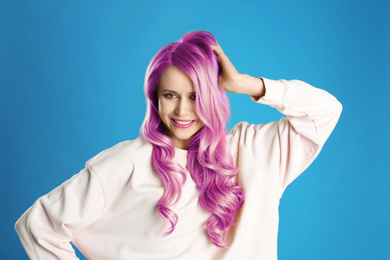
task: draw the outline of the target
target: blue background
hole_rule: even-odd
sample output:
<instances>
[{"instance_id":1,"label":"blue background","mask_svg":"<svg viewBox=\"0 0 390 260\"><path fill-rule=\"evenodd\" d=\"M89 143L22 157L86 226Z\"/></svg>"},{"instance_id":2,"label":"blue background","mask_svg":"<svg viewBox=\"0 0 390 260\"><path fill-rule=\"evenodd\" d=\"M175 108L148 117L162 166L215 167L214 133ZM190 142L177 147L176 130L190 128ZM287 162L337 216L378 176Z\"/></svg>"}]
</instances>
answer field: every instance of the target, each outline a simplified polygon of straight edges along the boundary
<instances>
[{"instance_id":1,"label":"blue background","mask_svg":"<svg viewBox=\"0 0 390 260\"><path fill-rule=\"evenodd\" d=\"M339 123L318 157L305 173L287 188L280 204L279 259L389 259L389 188L389 129L387 101L389 96L390 50L389 1L330 0L326 1L207 1L108 1L0 0L0 84L1 210L0 252L3 259L28 259L14 230L14 223L37 198L45 194L83 168L85 161L101 151L123 140L137 138L144 117L145 105L143 91L143 83L146 67L152 57L163 45L176 40L184 33L194 30L204 30L212 32L239 72L274 79L300 79L331 93L339 99L344 107ZM229 94L232 108L231 127L238 122L265 123L279 119L282 115L274 109L252 103L248 96Z\"/></svg>"}]
</instances>

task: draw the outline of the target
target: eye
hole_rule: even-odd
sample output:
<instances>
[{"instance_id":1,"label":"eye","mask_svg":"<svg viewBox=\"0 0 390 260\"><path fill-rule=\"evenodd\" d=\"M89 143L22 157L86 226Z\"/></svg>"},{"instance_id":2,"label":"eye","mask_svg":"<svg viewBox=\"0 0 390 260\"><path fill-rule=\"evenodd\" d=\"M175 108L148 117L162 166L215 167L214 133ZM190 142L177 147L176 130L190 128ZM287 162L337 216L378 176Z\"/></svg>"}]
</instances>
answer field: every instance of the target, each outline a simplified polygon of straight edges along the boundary
<instances>
[{"instance_id":1,"label":"eye","mask_svg":"<svg viewBox=\"0 0 390 260\"><path fill-rule=\"evenodd\" d=\"M191 101L192 100L195 100L196 99L196 95L194 94L190 96Z\"/></svg>"},{"instance_id":2,"label":"eye","mask_svg":"<svg viewBox=\"0 0 390 260\"><path fill-rule=\"evenodd\" d=\"M166 97L168 99L172 99L176 97L177 96L171 93L167 93L162 96Z\"/></svg>"}]
</instances>

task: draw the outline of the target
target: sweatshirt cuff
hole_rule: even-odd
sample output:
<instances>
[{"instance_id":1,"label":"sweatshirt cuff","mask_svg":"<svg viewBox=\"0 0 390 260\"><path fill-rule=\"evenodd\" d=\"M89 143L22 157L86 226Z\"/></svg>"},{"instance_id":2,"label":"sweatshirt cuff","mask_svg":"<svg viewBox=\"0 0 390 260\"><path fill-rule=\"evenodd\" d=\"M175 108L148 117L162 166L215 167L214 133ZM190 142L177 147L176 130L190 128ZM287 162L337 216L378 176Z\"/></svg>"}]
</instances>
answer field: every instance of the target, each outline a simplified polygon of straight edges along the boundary
<instances>
[{"instance_id":1,"label":"sweatshirt cuff","mask_svg":"<svg viewBox=\"0 0 390 260\"><path fill-rule=\"evenodd\" d=\"M265 95L259 99L255 99L254 97L251 97L252 101L263 104L268 105L272 107L282 107L285 91L285 85L284 85L282 80L273 80L261 77L264 83L265 89Z\"/></svg>"}]
</instances>

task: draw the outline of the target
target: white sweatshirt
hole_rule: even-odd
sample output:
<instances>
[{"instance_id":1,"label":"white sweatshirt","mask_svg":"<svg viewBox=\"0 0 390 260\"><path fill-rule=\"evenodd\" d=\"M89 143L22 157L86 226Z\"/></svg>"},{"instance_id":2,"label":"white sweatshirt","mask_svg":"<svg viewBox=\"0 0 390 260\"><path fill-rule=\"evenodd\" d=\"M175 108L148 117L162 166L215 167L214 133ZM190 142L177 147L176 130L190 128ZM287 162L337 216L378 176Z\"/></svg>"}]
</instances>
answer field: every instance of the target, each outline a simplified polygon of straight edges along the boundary
<instances>
[{"instance_id":1,"label":"white sweatshirt","mask_svg":"<svg viewBox=\"0 0 390 260\"><path fill-rule=\"evenodd\" d=\"M186 166L187 151L175 148L175 158L187 171L187 180L184 185L180 202L173 210L178 214L179 221L173 233L165 237L161 236L169 226L156 212L155 208L163 193L163 184L151 166L152 145L140 137L134 140L122 142L100 153L87 162L85 169L46 195L38 199L16 223L16 229L27 253L31 259L77 259L70 242L74 243L88 259L99 260L124 260L135 259L139 260L164 259L204 260L213 259L233 260L242 259L277 259L278 208L280 198L287 185L306 169L316 157L338 121L342 108L341 104L330 94L298 80L287 81L283 80L276 81L263 78L267 94L255 102L269 105L276 108L286 116L278 122L256 125L241 122L234 127L228 137L231 152L239 168L239 181L245 192L245 200L237 219L237 224L229 234L230 246L227 250L216 248L208 239L204 227L210 213L202 209L198 203L198 193Z\"/></svg>"}]
</instances>

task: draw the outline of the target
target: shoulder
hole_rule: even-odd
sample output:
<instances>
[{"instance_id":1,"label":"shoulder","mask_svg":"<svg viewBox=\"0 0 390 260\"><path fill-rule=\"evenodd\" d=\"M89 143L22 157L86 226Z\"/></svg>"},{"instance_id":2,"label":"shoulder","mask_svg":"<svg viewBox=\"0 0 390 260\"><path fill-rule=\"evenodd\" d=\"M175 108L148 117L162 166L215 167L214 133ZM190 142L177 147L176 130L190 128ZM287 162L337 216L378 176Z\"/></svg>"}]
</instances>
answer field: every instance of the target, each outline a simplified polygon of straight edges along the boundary
<instances>
[{"instance_id":1,"label":"shoulder","mask_svg":"<svg viewBox=\"0 0 390 260\"><path fill-rule=\"evenodd\" d=\"M229 136L233 139L238 142L249 142L253 141L253 139L261 140L263 139L267 139L271 133L273 134L277 128L278 124L278 122L274 121L275 122L270 122L266 124L251 124L247 122L241 122L235 125L230 132Z\"/></svg>"},{"instance_id":2,"label":"shoulder","mask_svg":"<svg viewBox=\"0 0 390 260\"><path fill-rule=\"evenodd\" d=\"M241 122L235 125L228 135L228 141L230 145L230 149L233 156L238 161L238 156L246 159L244 160L249 162L254 160L256 163L261 165L270 164L270 161L266 161L270 158L271 152L274 156L279 145L278 130L278 122L274 121L266 124L251 124L247 122Z\"/></svg>"},{"instance_id":3,"label":"shoulder","mask_svg":"<svg viewBox=\"0 0 390 260\"><path fill-rule=\"evenodd\" d=\"M123 141L101 152L86 162L86 167L92 175L90 176L96 176L103 191L106 205L108 205L117 199L126 188L131 179L133 179L136 174L136 172L143 173L151 170L151 159L152 145L141 137L136 138L138 139Z\"/></svg>"},{"instance_id":4,"label":"shoulder","mask_svg":"<svg viewBox=\"0 0 390 260\"><path fill-rule=\"evenodd\" d=\"M151 156L152 149L152 145L148 142L140 135L137 139L131 140L127 140L119 143L101 152L86 162L86 167L92 168L96 171L118 170L119 169L124 168L128 169L133 167L134 164L141 163L147 161Z\"/></svg>"}]
</instances>

